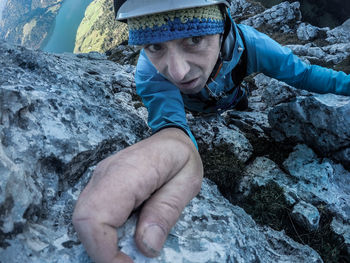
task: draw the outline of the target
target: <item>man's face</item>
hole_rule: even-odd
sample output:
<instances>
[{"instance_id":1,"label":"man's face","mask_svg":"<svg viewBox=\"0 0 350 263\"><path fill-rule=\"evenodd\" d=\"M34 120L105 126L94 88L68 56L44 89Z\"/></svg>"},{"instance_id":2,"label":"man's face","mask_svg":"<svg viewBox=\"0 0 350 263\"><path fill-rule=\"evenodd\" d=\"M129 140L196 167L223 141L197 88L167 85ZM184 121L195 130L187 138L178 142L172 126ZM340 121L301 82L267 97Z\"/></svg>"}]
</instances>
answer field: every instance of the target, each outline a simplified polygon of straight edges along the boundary
<instances>
[{"instance_id":1,"label":"man's face","mask_svg":"<svg viewBox=\"0 0 350 263\"><path fill-rule=\"evenodd\" d=\"M173 40L171 41L143 46L148 57L159 72L175 85L185 94L191 94L198 93L205 85L217 61L220 50L220 34L194 37Z\"/></svg>"}]
</instances>

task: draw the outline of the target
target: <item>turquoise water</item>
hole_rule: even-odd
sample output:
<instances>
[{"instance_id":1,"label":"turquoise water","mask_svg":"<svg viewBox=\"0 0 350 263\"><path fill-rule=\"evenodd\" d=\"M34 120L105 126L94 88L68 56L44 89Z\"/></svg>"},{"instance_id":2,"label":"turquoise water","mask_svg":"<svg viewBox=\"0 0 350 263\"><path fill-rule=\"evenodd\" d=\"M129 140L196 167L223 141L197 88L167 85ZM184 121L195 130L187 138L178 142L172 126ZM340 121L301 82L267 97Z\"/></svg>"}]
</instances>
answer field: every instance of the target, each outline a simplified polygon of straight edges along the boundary
<instances>
[{"instance_id":1,"label":"turquoise water","mask_svg":"<svg viewBox=\"0 0 350 263\"><path fill-rule=\"evenodd\" d=\"M64 1L57 15L55 20L55 24L53 30L48 38L48 40L42 48L42 50L55 53L73 52L75 43L75 39L76 33L80 23L84 16L85 11L87 7L93 0L64 0Z\"/></svg>"}]
</instances>

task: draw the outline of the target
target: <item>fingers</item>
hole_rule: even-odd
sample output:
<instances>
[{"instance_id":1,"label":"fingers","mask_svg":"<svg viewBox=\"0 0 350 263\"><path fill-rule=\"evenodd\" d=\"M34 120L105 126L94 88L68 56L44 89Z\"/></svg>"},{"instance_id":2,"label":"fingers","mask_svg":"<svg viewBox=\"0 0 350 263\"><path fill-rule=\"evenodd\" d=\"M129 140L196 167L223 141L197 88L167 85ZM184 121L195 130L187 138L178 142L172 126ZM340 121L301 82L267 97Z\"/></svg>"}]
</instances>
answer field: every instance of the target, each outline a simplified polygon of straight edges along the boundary
<instances>
[{"instance_id":1,"label":"fingers","mask_svg":"<svg viewBox=\"0 0 350 263\"><path fill-rule=\"evenodd\" d=\"M75 208L73 216L73 223L80 239L92 259L97 263L107 263L132 262L131 258L117 250L117 235L116 228L122 226L132 211L149 198L142 211L137 230L136 241L144 255L155 256L161 248L171 228L175 223L185 206L199 191L203 172L200 157L189 138L181 130L169 128L160 132L153 136L132 146L101 162L96 169L91 180L80 196Z\"/></svg>"},{"instance_id":2,"label":"fingers","mask_svg":"<svg viewBox=\"0 0 350 263\"><path fill-rule=\"evenodd\" d=\"M185 207L192 198L197 195L200 190L203 172L200 160L196 159L189 162L179 174L164 185L145 203L140 215L135 235L136 244L141 251L148 257L157 257L162 248L171 229L177 221Z\"/></svg>"},{"instance_id":3,"label":"fingers","mask_svg":"<svg viewBox=\"0 0 350 263\"><path fill-rule=\"evenodd\" d=\"M126 195L119 191L117 185L121 186L122 184L118 182L118 178L114 178L107 174L105 170L110 166L102 164L96 170L92 179L81 194L75 208L73 216L73 222L76 232L91 258L98 263L111 263L132 262L131 258L117 250L117 237L116 228L122 225L126 220L128 215L133 208L135 203L131 195ZM121 200L121 195L125 195L125 200Z\"/></svg>"},{"instance_id":4,"label":"fingers","mask_svg":"<svg viewBox=\"0 0 350 263\"><path fill-rule=\"evenodd\" d=\"M100 223L96 221L88 219L81 218L77 218L75 221L75 228L79 236L79 239L82 240L83 244L89 255L90 255L94 262L103 263L133 263L132 259L125 254L117 250L117 237L115 227Z\"/></svg>"}]
</instances>

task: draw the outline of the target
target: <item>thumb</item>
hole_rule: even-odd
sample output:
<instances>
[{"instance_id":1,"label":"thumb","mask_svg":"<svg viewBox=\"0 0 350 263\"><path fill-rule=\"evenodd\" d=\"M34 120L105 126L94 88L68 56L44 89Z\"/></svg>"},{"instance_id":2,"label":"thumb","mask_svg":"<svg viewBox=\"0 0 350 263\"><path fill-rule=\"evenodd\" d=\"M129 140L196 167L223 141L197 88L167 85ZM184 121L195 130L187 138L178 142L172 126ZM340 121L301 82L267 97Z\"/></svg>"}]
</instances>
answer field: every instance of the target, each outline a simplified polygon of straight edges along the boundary
<instances>
[{"instance_id":1,"label":"thumb","mask_svg":"<svg viewBox=\"0 0 350 263\"><path fill-rule=\"evenodd\" d=\"M180 216L183 210L188 203L200 190L202 179L201 173L197 173L197 176L176 176L160 188L144 205L140 214L135 236L137 246L147 257L154 257L158 256L172 227L173 227Z\"/></svg>"},{"instance_id":2,"label":"thumb","mask_svg":"<svg viewBox=\"0 0 350 263\"><path fill-rule=\"evenodd\" d=\"M166 227L158 223L154 222L154 223L147 224L143 226L143 230L140 230L139 238L136 238L138 247L146 256L150 257L154 257L158 256L165 242L168 235L169 230L171 230Z\"/></svg>"}]
</instances>

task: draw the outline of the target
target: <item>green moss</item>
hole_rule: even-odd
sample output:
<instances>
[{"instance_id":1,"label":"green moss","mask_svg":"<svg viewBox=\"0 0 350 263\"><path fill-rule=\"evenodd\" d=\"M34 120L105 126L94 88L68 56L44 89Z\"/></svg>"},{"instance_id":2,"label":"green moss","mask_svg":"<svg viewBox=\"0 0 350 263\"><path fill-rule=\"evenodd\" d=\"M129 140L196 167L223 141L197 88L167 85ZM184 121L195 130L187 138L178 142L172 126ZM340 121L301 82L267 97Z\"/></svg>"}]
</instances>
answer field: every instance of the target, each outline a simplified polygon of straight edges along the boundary
<instances>
[{"instance_id":1,"label":"green moss","mask_svg":"<svg viewBox=\"0 0 350 263\"><path fill-rule=\"evenodd\" d=\"M240 204L245 210L259 225L267 225L274 229L279 231L284 230L286 234L297 242L308 245L318 252L325 263L329 263L350 262L350 257L347 253L343 238L332 231L330 225L333 217L334 216L321 205L318 207L321 217L319 230L312 232L310 232L295 224L291 218L292 206L287 203L285 199L283 189L274 182L272 181L265 186L252 189L250 195L242 202L241 200Z\"/></svg>"},{"instance_id":2,"label":"green moss","mask_svg":"<svg viewBox=\"0 0 350 263\"><path fill-rule=\"evenodd\" d=\"M248 196L242 206L246 211L246 212L252 216L257 223L263 225L267 225L275 229L279 230L283 229L285 223L289 221L288 217L291 207L287 203L285 199L283 189L274 182L272 181L265 186L258 188L253 188Z\"/></svg>"},{"instance_id":3,"label":"green moss","mask_svg":"<svg viewBox=\"0 0 350 263\"><path fill-rule=\"evenodd\" d=\"M320 227L317 231L313 232L309 232L302 234L303 229L296 227L294 232L298 234L299 242L303 241L304 243L309 245L317 251L321 256L325 263L333 263L350 262L350 255L347 254L345 245L343 237L340 236L334 233L331 228L331 224L333 216L330 212L325 209L323 205L317 206L321 216L320 223ZM295 240L298 241L298 239Z\"/></svg>"},{"instance_id":4,"label":"green moss","mask_svg":"<svg viewBox=\"0 0 350 263\"><path fill-rule=\"evenodd\" d=\"M239 181L242 177L244 168L244 164L237 159L234 154L229 151L227 146L223 145L212 150L208 150L204 145L199 145L200 152L202 159L204 167L204 176L215 182L219 189L222 194L228 199L232 201L233 195L236 191L236 187Z\"/></svg>"}]
</instances>

